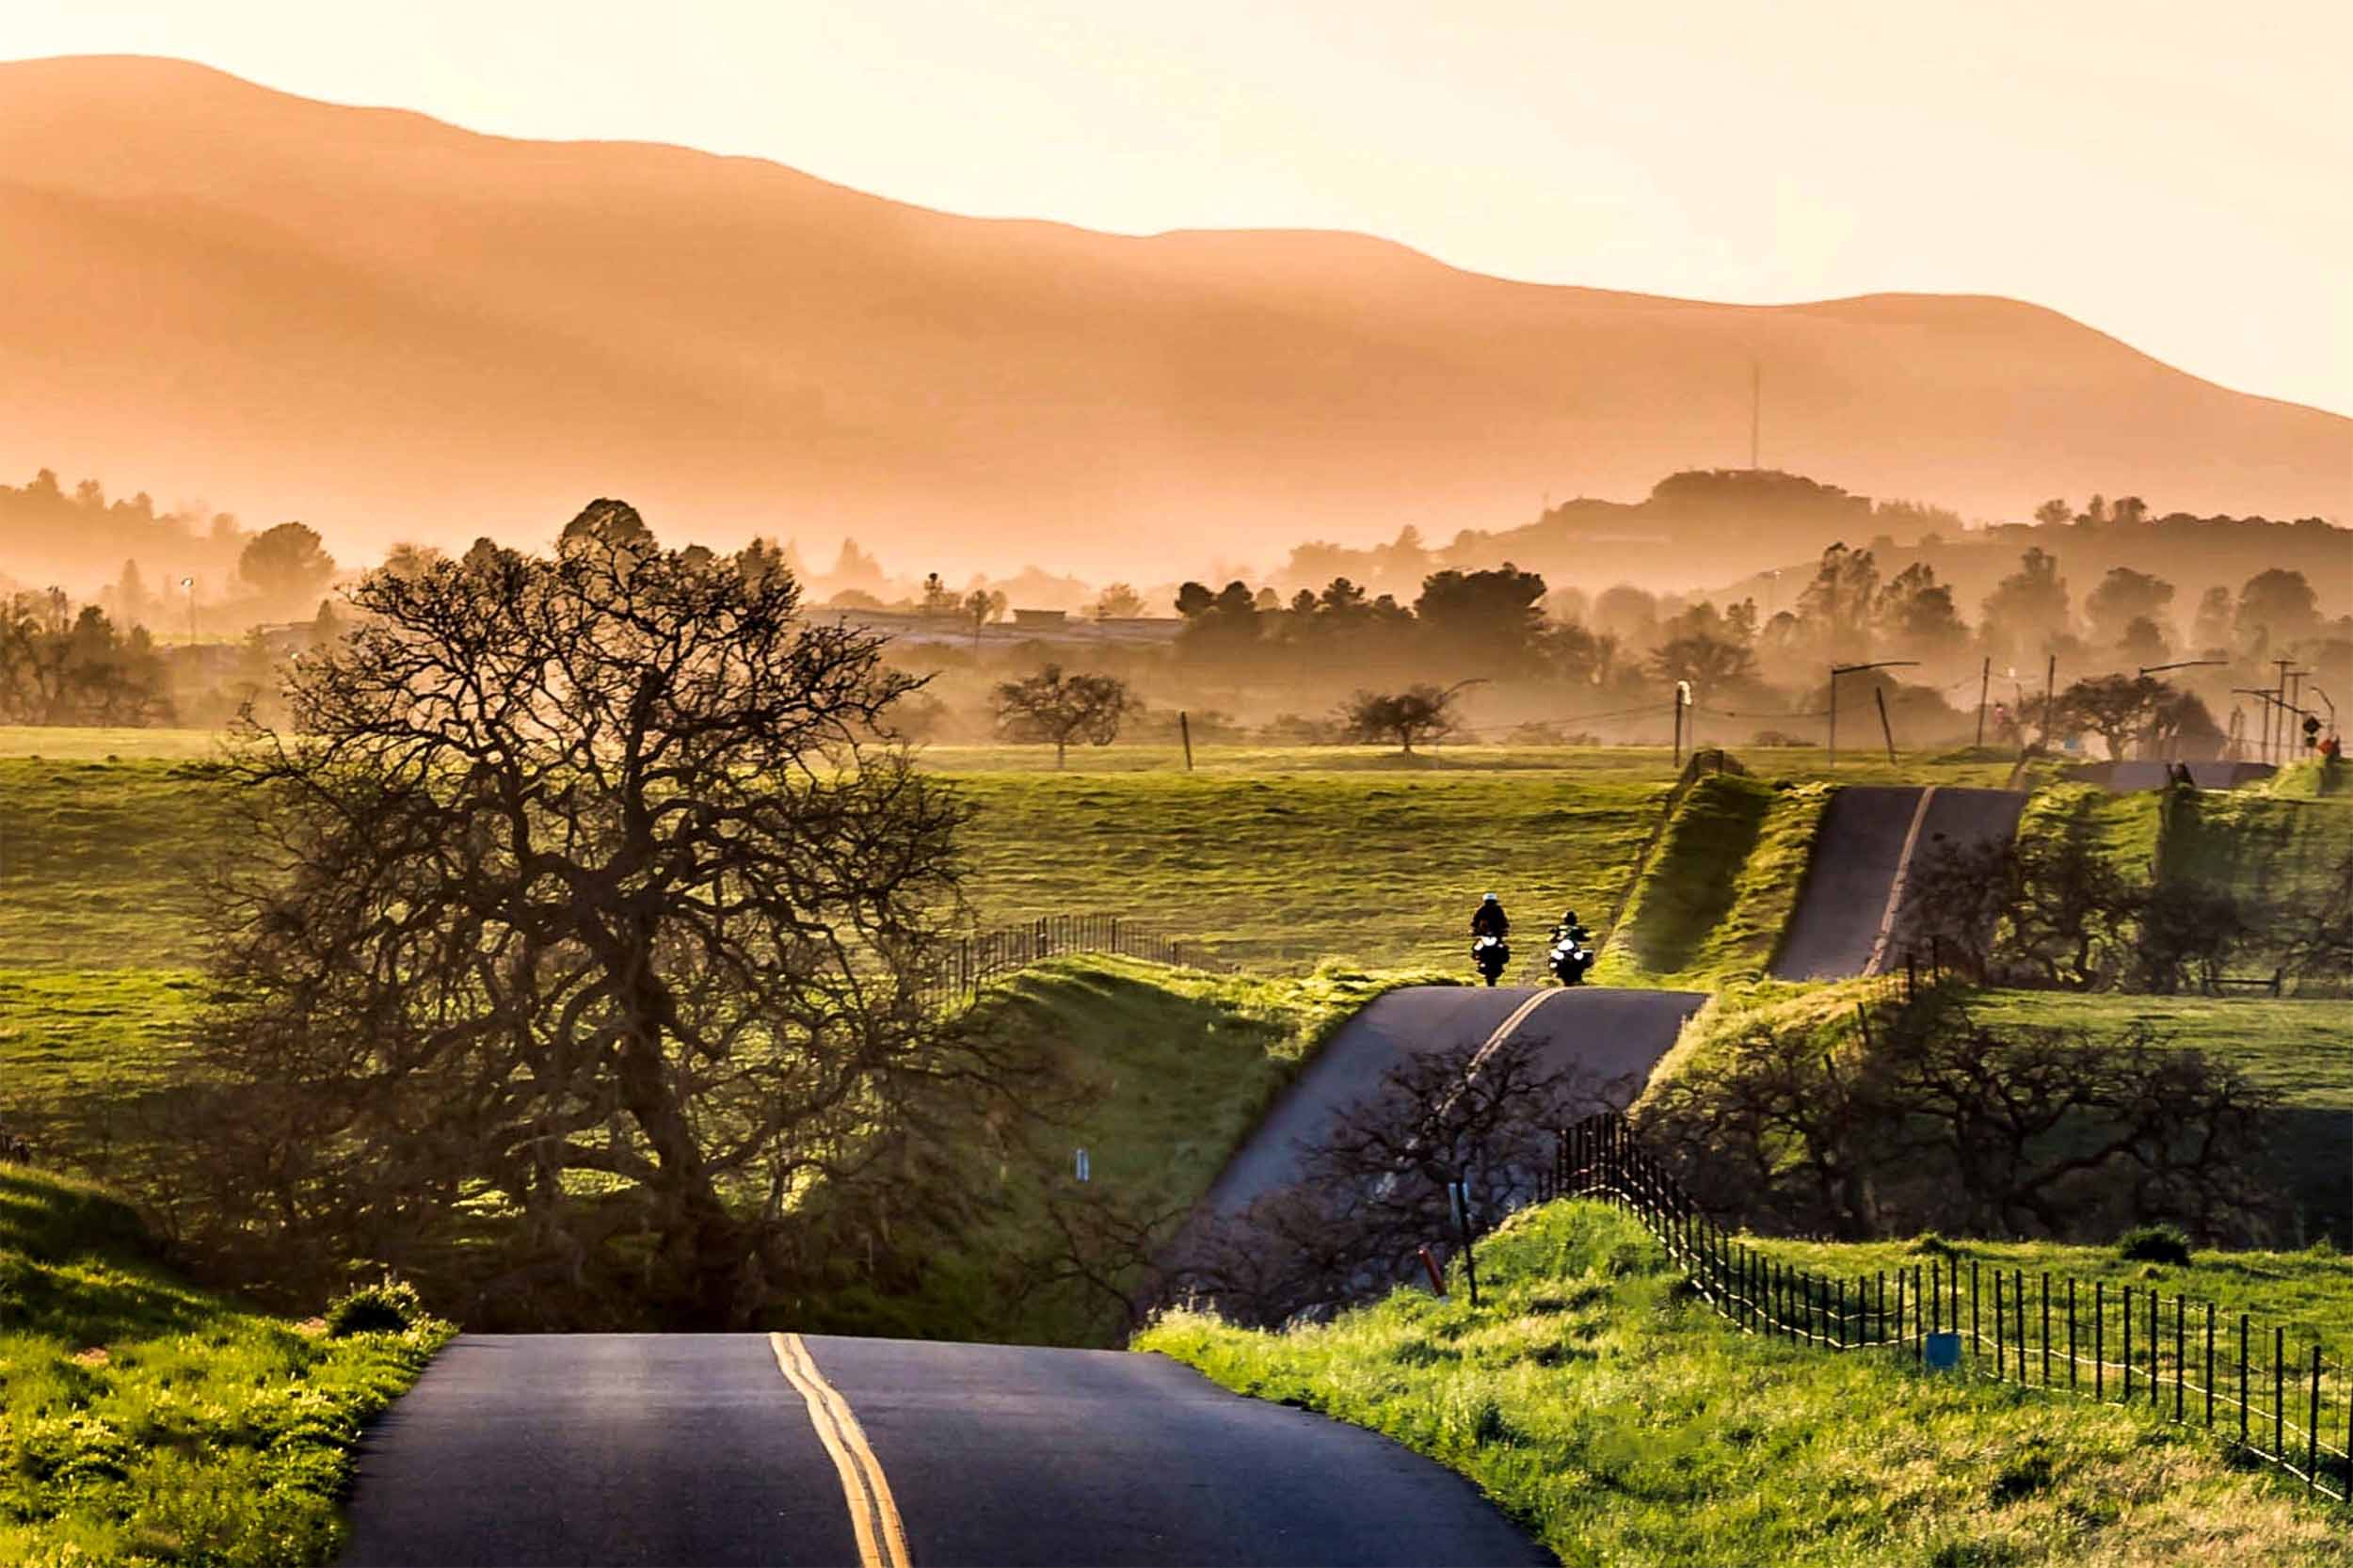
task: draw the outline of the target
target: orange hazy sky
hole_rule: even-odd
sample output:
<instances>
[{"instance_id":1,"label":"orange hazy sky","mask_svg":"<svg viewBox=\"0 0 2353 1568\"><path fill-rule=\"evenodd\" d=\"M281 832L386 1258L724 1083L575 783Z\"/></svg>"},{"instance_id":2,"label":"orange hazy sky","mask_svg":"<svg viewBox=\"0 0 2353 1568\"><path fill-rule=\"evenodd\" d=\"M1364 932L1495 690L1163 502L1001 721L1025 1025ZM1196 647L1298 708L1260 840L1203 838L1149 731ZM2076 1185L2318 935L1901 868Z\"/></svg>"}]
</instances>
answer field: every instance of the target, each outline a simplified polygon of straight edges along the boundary
<instances>
[{"instance_id":1,"label":"orange hazy sky","mask_svg":"<svg viewBox=\"0 0 2353 1568\"><path fill-rule=\"evenodd\" d=\"M1130 233L1183 227L1315 227L1369 231L1497 275L1723 300L1778 302L1891 289L2009 295L2061 310L2181 367L2235 388L2353 414L2353 143L2344 116L2353 11L2348 0L1977 0L1386 3L848 0L842 4L438 0L336 7L256 0L76 0L72 6L0 6L0 57L113 52L181 56L309 97L409 107L479 130L523 136L655 139L773 159L857 188L961 213L1042 216Z\"/></svg>"}]
</instances>

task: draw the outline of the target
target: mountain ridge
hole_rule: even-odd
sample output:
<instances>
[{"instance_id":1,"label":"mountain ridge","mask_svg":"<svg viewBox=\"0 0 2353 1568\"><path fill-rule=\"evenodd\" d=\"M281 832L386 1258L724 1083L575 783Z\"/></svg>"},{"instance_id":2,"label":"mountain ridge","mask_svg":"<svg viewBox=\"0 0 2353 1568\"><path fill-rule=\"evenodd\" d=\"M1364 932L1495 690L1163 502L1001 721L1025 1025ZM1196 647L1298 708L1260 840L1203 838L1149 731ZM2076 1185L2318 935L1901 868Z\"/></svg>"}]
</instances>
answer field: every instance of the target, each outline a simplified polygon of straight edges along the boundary
<instances>
[{"instance_id":1,"label":"mountain ridge","mask_svg":"<svg viewBox=\"0 0 2353 1568\"><path fill-rule=\"evenodd\" d=\"M1763 362L1766 460L1858 489L2014 518L2047 494L2137 490L2166 509L2346 516L2353 494L2353 420L2204 382L2047 308L1997 296L1888 293L1779 305L1731 305L1497 278L1345 230L1183 230L1112 235L1048 219L968 216L893 201L762 159L642 141L542 141L476 134L408 109L329 105L152 56L0 63L0 225L31 238L0 263L18 328L0 337L0 465L180 475L262 517L305 516L346 550L396 537L549 532L588 494L631 494L659 526L711 537L847 532L895 558L1000 568L1016 556L1103 572L1195 569L1206 553L1266 555L1269 541L1512 525L1544 490L1641 496L1660 473L1747 455L1751 360Z\"/></svg>"}]
</instances>

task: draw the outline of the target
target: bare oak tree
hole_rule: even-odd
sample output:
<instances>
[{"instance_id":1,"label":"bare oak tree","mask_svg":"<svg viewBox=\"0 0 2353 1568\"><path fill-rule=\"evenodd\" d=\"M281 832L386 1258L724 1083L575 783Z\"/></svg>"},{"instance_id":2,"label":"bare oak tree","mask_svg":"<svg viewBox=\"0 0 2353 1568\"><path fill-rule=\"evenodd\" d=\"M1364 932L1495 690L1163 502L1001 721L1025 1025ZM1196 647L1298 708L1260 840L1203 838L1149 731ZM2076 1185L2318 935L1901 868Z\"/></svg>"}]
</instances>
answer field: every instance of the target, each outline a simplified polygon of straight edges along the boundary
<instances>
[{"instance_id":1,"label":"bare oak tree","mask_svg":"<svg viewBox=\"0 0 2353 1568\"><path fill-rule=\"evenodd\" d=\"M1112 676L1085 673L1065 675L1060 665L1048 664L1032 678L1000 683L994 693L999 727L1008 739L1053 744L1058 770L1065 765L1067 745L1074 744L1110 744L1117 736L1122 720L1134 703L1127 683Z\"/></svg>"},{"instance_id":2,"label":"bare oak tree","mask_svg":"<svg viewBox=\"0 0 2353 1568\"><path fill-rule=\"evenodd\" d=\"M205 1033L204 1066L242 1110L210 1152L248 1200L236 1214L250 1231L304 1232L336 1252L428 1272L473 1229L501 1267L472 1266L473 1288L524 1296L632 1258L633 1291L671 1321L736 1322L759 1300L803 1192L854 1177L923 1083L971 1069L918 999L937 911L953 903L960 805L920 774L888 734L890 708L909 688L869 632L803 619L792 576L657 546L621 504L602 503L551 559L479 543L462 557L372 574L353 590L358 630L290 671L284 730L248 721L230 772L243 789L260 855L227 876L217 962L224 1002Z\"/></svg>"}]
</instances>

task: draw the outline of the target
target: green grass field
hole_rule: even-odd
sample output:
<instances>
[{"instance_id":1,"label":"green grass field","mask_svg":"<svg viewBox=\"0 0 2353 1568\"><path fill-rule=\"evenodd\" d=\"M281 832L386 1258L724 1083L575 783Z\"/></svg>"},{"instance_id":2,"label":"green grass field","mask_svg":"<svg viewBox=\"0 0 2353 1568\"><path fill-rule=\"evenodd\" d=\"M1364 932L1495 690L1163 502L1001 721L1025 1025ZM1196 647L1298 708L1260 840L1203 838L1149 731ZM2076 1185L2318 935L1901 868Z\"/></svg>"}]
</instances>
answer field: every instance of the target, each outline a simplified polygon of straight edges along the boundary
<instances>
[{"instance_id":1,"label":"green grass field","mask_svg":"<svg viewBox=\"0 0 2353 1568\"><path fill-rule=\"evenodd\" d=\"M1446 1300L1407 1289L1325 1324L1273 1334L1240 1330L1201 1315L1174 1314L1142 1336L1138 1347L1183 1359L1229 1389L1297 1404L1383 1432L1469 1476L1569 1565L1774 1564L1788 1568L2067 1564L2071 1568L2345 1563L2353 1554L2345 1511L2306 1502L2288 1482L2235 1468L2209 1439L2125 1410L1918 1372L1890 1353L1831 1353L1745 1336L1686 1290L1663 1254L1634 1220L1602 1206L1562 1202L1519 1215L1480 1249L1482 1307L1469 1308L1458 1274Z\"/></svg>"},{"instance_id":2,"label":"green grass field","mask_svg":"<svg viewBox=\"0 0 2353 1568\"><path fill-rule=\"evenodd\" d=\"M441 1323L332 1339L307 1326L264 1317L179 1282L159 1267L129 1209L98 1189L22 1167L0 1164L0 1561L38 1568L90 1564L288 1568L328 1560L345 1533L335 1504L349 1482L360 1427L411 1384L449 1330Z\"/></svg>"}]
</instances>

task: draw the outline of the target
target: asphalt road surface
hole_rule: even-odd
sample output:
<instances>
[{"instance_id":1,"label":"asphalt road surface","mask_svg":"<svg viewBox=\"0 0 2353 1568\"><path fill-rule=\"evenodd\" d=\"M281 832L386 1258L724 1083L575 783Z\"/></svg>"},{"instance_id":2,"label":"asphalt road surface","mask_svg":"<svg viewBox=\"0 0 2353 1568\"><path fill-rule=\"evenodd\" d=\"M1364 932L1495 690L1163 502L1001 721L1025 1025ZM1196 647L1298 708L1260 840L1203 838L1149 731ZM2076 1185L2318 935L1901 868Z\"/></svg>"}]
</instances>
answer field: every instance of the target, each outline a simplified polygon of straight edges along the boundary
<instances>
[{"instance_id":1,"label":"asphalt road surface","mask_svg":"<svg viewBox=\"0 0 2353 1568\"><path fill-rule=\"evenodd\" d=\"M1942 838L1967 843L2012 836L2025 798L2022 792L1991 789L1857 786L1839 789L1831 798L1811 854L1797 906L1770 968L1773 977L1787 980L1837 979L1865 974L1886 931L1892 952L1901 947L1900 922L1890 921L1908 849L1915 856Z\"/></svg>"},{"instance_id":2,"label":"asphalt road surface","mask_svg":"<svg viewBox=\"0 0 2353 1568\"><path fill-rule=\"evenodd\" d=\"M1324 1046L1215 1181L1204 1206L1209 1213L1238 1213L1261 1195L1301 1179L1303 1147L1320 1141L1342 1111L1376 1093L1388 1067L1406 1054L1482 1043L1517 1016L1513 1033L1544 1041L1543 1060L1549 1068L1579 1067L1603 1083L1627 1076L1643 1080L1705 998L1694 993L1578 986L1543 988L1432 986L1393 991L1376 1000Z\"/></svg>"},{"instance_id":3,"label":"asphalt road surface","mask_svg":"<svg viewBox=\"0 0 2353 1568\"><path fill-rule=\"evenodd\" d=\"M1227 1394L1173 1361L1132 1353L829 1337L685 1336L461 1336L364 1440L344 1565L863 1564L872 1568L1013 1564L1536 1564L1552 1560L1459 1477L1376 1434L1292 1409Z\"/></svg>"}]
</instances>

